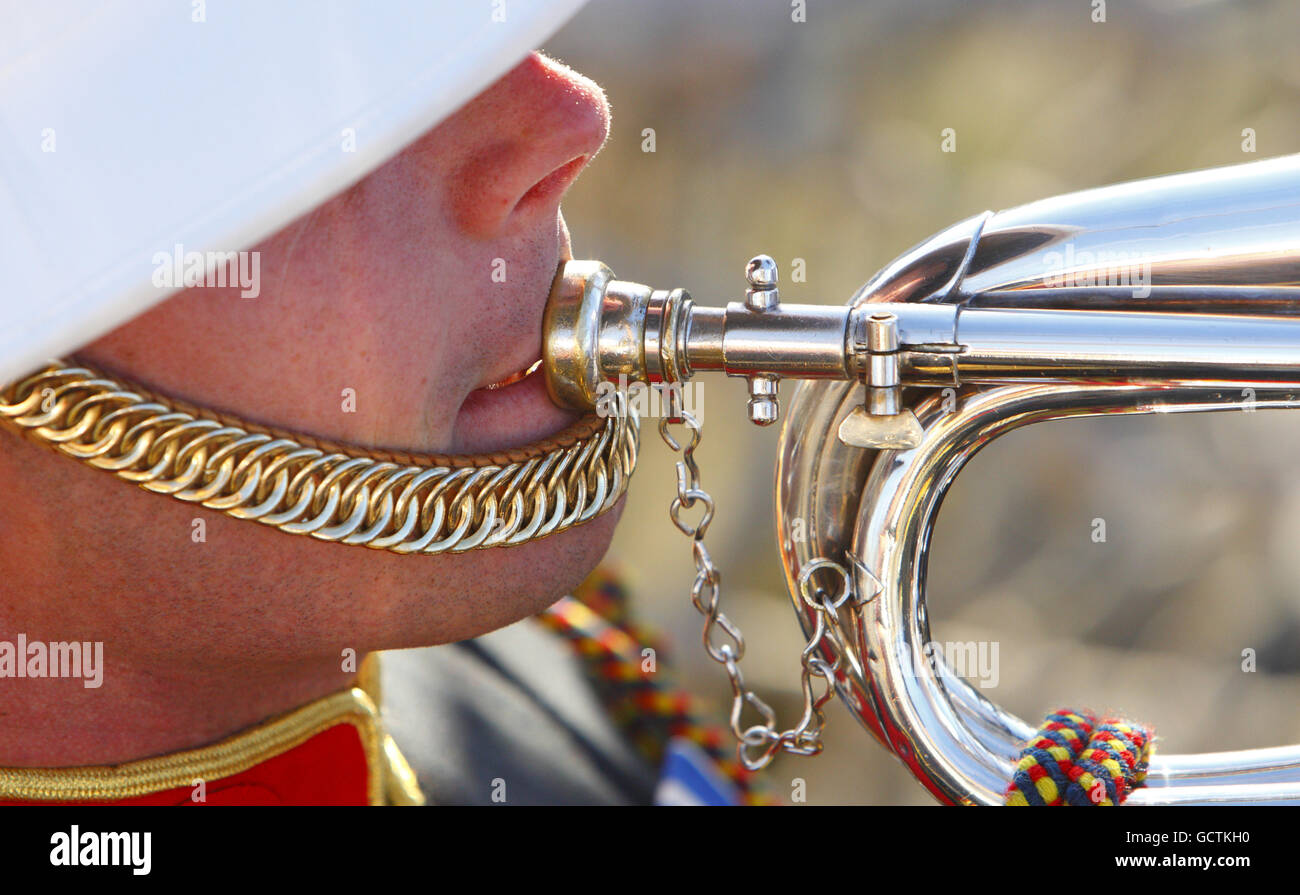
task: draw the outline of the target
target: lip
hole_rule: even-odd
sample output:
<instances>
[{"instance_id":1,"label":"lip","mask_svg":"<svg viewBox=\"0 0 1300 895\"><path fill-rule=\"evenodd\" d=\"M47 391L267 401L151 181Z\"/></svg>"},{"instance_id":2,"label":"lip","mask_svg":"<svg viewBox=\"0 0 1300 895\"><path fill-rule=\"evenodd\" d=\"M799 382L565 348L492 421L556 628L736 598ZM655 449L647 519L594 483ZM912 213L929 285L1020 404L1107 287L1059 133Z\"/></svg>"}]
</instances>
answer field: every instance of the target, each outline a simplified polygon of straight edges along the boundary
<instances>
[{"instance_id":1,"label":"lip","mask_svg":"<svg viewBox=\"0 0 1300 895\"><path fill-rule=\"evenodd\" d=\"M536 336L525 343L504 347L499 355L500 361L487 370L476 387L467 394L458 410L453 431L453 446L456 453L483 453L518 448L559 433L583 419L583 414L561 408L552 402L546 389L545 374L542 367L541 322L553 279L536 291L529 290L520 300L535 305L538 323ZM558 255L559 263L572 259L567 229L561 226Z\"/></svg>"},{"instance_id":2,"label":"lip","mask_svg":"<svg viewBox=\"0 0 1300 895\"><path fill-rule=\"evenodd\" d=\"M524 349L513 352L509 358L503 360L500 366L494 366L492 373L482 378L472 391L486 390L491 391L503 390L521 381L526 377L541 374L541 355L540 340L538 345L531 349Z\"/></svg>"},{"instance_id":3,"label":"lip","mask_svg":"<svg viewBox=\"0 0 1300 895\"><path fill-rule=\"evenodd\" d=\"M542 359L538 357L528 368L520 370L501 380L500 380L481 387L488 390L498 390L509 386L521 381L529 376L537 374L541 370Z\"/></svg>"},{"instance_id":4,"label":"lip","mask_svg":"<svg viewBox=\"0 0 1300 895\"><path fill-rule=\"evenodd\" d=\"M508 385L493 389L477 388L467 396L457 414L453 436L455 453L485 453L517 448L554 435L582 420L584 415L563 409L552 402L547 392L544 375L540 369Z\"/></svg>"}]
</instances>

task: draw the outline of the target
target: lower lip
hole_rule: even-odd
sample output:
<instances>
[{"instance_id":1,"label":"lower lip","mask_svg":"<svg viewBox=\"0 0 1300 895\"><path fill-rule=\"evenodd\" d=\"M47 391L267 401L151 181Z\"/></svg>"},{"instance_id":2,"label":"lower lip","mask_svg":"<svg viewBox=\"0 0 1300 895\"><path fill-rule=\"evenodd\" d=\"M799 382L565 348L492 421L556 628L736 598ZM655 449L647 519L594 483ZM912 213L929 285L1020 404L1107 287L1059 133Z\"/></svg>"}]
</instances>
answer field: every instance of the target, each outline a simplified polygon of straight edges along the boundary
<instances>
[{"instance_id":1,"label":"lower lip","mask_svg":"<svg viewBox=\"0 0 1300 895\"><path fill-rule=\"evenodd\" d=\"M556 434L580 418L581 414L562 409L551 401L547 392L543 373L540 369L521 380L497 389L479 388L470 393L462 404L456 418L453 440L455 453L483 453L517 448Z\"/></svg>"}]
</instances>

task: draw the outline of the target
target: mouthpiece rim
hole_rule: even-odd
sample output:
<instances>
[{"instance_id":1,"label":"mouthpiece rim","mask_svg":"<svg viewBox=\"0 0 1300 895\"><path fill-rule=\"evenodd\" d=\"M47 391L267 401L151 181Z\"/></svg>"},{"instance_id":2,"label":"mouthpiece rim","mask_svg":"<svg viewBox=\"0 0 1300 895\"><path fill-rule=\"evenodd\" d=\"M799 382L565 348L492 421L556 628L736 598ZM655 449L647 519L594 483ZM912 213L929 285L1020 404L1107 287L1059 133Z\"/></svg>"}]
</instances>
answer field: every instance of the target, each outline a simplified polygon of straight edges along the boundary
<instances>
[{"instance_id":1,"label":"mouthpiece rim","mask_svg":"<svg viewBox=\"0 0 1300 895\"><path fill-rule=\"evenodd\" d=\"M615 274L602 262L590 260L567 260L558 267L543 316L543 363L548 394L557 405L576 410L591 410L596 407L597 389L601 379L599 341L603 297Z\"/></svg>"}]
</instances>

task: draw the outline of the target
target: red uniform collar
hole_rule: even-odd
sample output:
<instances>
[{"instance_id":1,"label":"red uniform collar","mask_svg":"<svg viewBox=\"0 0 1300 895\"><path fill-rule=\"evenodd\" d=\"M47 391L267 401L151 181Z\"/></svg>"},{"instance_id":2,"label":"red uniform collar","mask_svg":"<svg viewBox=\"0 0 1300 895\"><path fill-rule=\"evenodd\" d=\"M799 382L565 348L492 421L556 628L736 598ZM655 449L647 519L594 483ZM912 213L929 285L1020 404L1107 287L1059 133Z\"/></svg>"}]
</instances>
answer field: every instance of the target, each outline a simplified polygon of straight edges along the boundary
<instances>
[{"instance_id":1,"label":"red uniform collar","mask_svg":"<svg viewBox=\"0 0 1300 895\"><path fill-rule=\"evenodd\" d=\"M383 726L376 703L365 689L354 687L328 696L207 747L111 766L64 768L0 768L0 804L48 804L55 803L165 805L364 805L424 803L413 774Z\"/></svg>"}]
</instances>

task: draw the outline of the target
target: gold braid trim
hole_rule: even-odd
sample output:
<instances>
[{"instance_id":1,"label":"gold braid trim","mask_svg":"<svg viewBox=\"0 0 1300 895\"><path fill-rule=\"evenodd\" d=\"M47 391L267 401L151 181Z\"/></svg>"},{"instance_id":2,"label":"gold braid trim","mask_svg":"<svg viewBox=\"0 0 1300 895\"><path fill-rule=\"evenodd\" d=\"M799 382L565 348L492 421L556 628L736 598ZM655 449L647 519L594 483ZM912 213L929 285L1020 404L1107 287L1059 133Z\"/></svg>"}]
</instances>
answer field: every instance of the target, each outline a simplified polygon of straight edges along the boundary
<instances>
[{"instance_id":1,"label":"gold braid trim","mask_svg":"<svg viewBox=\"0 0 1300 895\"><path fill-rule=\"evenodd\" d=\"M387 740L377 708L364 689L355 687L317 700L290 713L207 747L117 765L44 769L36 768L0 768L0 799L24 801L115 801L183 787L193 787L198 780L210 782L234 775L286 752L339 723L353 724L360 735L368 769L368 799L371 805L383 805L390 797L391 781Z\"/></svg>"},{"instance_id":2,"label":"gold braid trim","mask_svg":"<svg viewBox=\"0 0 1300 895\"><path fill-rule=\"evenodd\" d=\"M639 422L631 410L602 419L592 413L557 435L521 449L474 456L431 455L358 448L249 423L157 395L89 368L60 361L0 391L0 421L35 441L148 490L295 534L404 554L433 554L526 543L560 532L609 510L624 493L637 461Z\"/></svg>"}]
</instances>

